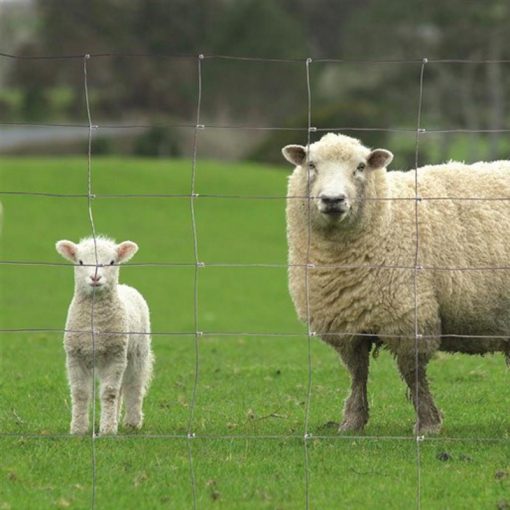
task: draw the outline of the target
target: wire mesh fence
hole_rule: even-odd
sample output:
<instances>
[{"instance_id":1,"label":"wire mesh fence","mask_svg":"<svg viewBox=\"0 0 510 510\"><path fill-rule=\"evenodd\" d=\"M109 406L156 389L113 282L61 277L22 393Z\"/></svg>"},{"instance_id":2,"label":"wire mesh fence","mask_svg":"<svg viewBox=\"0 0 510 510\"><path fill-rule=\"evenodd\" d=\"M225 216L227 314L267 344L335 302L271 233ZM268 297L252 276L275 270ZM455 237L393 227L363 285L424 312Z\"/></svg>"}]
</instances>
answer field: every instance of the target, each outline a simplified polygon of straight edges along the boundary
<instances>
[{"instance_id":1,"label":"wire mesh fence","mask_svg":"<svg viewBox=\"0 0 510 510\"><path fill-rule=\"evenodd\" d=\"M423 271L465 272L472 271L510 271L510 265L471 267L428 266L420 263L420 205L425 202L456 201L510 201L508 196L479 197L475 196L421 196L419 175L421 139L431 133L509 133L510 129L427 129L423 127L423 97L427 66L435 64L477 64L510 63L509 61L446 59L373 60L315 59L286 59L262 58L222 55L160 55L100 53L96 54L22 57L0 53L0 58L9 59L75 61L82 61L83 94L86 107L86 120L82 123L20 122L0 122L4 126L76 127L88 129L87 158L87 182L82 193L59 193L22 190L0 190L0 196L40 197L85 200L90 230L95 243L97 238L95 221L94 204L101 200L114 199L164 199L189 201L193 250L193 259L185 262L133 262L128 265L142 268L157 267L189 268L193 270L193 331L153 331L151 336L175 336L192 338L194 347L194 373L186 433L134 434L100 437L95 429L95 404L93 408L91 442L91 508L96 508L96 441L121 441L127 438L181 440L186 441L189 464L189 476L193 509L198 507L194 446L197 441L220 440L275 440L290 439L302 441L304 462L303 482L304 496L303 506L307 509L313 505L310 493L311 475L309 444L311 440L341 440L412 441L416 444L416 492L415 505L419 510L422 501L421 456L422 444L426 441L477 441L494 442L507 441L507 437L426 437L418 433L409 436L389 435L322 435L310 431L310 415L313 381L312 342L314 338L332 336L348 338L354 335L372 337L370 333L351 331L314 331L311 325L310 308L309 272L313 269L326 268L345 270L359 269L412 271L413 275L415 363L418 367L419 343L439 336L421 334L419 325L418 276ZM201 131L217 130L294 131L306 137L308 152L313 134L333 131L413 133L415 137L414 160L414 196L407 198L383 197L362 199L382 201L406 200L414 204L415 245L413 263L378 265L364 263L355 265L335 264L318 264L310 262L312 197L309 176L306 196L198 193L196 184L199 156L199 141ZM206 268L231 268L281 268L302 267L304 271L306 294L306 321L307 377L304 399L304 418L301 432L292 434L199 434L194 431L201 363L201 339L209 337L227 338L231 336L302 338L302 333L287 332L225 331L206 331L200 323L200 275ZM137 123L122 125L95 122L89 95L89 65L91 61L108 57L151 59L185 59L196 64L197 93L194 123L159 124L166 127L188 128L193 130L190 193L94 193L94 157L93 143L94 133L101 129L149 128L149 124ZM307 262L303 264L210 262L201 258L199 233L197 228L196 205L198 201L215 199L264 201L269 200L306 200L308 205ZM416 84L418 92L415 128L383 127L317 127L312 125L313 91L310 69L315 63L402 64L417 67ZM301 65L307 95L306 110L307 126L297 127L203 124L201 115L203 90L208 86L203 79L203 68L212 60L223 60L235 62L265 62L277 64L290 63ZM50 328L37 328L27 324L21 327L0 329L1 334L32 333L90 333L95 357L95 310L93 303L90 316L90 331ZM0 260L0 266L73 266L73 264L39 260ZM46 434L0 432L0 437L22 436L36 439L67 438L67 434ZM507 339L507 335L469 335L443 334L440 338ZM418 373L416 369L416 403L420 398ZM392 338L410 339L409 335L391 335ZM123 331L108 331L110 335L122 335ZM92 390L95 403L96 387L94 382ZM96 249L96 267L100 267Z\"/></svg>"}]
</instances>

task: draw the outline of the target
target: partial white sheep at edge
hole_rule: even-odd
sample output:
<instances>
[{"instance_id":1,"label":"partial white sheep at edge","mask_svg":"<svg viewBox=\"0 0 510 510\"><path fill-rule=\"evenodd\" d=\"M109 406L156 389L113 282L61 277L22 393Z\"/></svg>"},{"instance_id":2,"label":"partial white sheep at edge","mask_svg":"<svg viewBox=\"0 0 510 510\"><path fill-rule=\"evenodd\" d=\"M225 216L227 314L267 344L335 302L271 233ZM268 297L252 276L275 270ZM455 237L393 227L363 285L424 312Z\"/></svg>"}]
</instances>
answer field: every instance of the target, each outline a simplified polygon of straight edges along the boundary
<instances>
[{"instance_id":1,"label":"partial white sheep at edge","mask_svg":"<svg viewBox=\"0 0 510 510\"><path fill-rule=\"evenodd\" d=\"M67 372L72 401L72 418L70 428L71 434L85 434L89 428L89 411L94 381L92 380L94 371L100 383L101 414L100 419L100 434L117 434L123 399L125 403L124 425L136 429L141 428L143 421L142 405L152 376L153 358L151 347L149 308L144 298L136 289L119 283L119 264L127 261L139 250L135 242L127 241L117 244L111 239L99 236L94 243L94 238L83 239L77 244L63 239L56 243L57 252L75 265L74 272L75 290L68 312L64 340Z\"/></svg>"}]
</instances>

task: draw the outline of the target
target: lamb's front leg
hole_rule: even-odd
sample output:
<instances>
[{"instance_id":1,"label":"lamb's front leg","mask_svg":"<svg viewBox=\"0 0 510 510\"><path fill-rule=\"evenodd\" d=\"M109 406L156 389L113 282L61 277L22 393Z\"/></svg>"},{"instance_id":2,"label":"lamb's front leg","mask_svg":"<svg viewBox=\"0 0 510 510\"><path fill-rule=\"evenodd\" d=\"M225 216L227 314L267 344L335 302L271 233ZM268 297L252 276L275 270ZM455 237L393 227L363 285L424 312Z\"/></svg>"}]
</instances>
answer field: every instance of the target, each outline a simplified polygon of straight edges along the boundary
<instances>
[{"instance_id":1,"label":"lamb's front leg","mask_svg":"<svg viewBox=\"0 0 510 510\"><path fill-rule=\"evenodd\" d=\"M89 407L92 391L92 370L85 367L81 360L73 356L68 354L66 361L67 372L71 395L72 405L72 416L70 428L71 434L87 434L89 425Z\"/></svg>"},{"instance_id":2,"label":"lamb's front leg","mask_svg":"<svg viewBox=\"0 0 510 510\"><path fill-rule=\"evenodd\" d=\"M104 366L98 367L98 374L100 382L101 418L100 419L100 434L116 434L118 429L119 411L119 403L121 396L121 388L123 376L127 365L125 356L118 358L110 359Z\"/></svg>"},{"instance_id":3,"label":"lamb's front leg","mask_svg":"<svg viewBox=\"0 0 510 510\"><path fill-rule=\"evenodd\" d=\"M367 392L367 386L369 363L369 357L371 342L370 338L360 337L351 340L347 340L344 344L336 347L346 367L349 371L351 376L351 392L345 403L343 420L338 431L361 431L368 421L369 415Z\"/></svg>"}]
</instances>

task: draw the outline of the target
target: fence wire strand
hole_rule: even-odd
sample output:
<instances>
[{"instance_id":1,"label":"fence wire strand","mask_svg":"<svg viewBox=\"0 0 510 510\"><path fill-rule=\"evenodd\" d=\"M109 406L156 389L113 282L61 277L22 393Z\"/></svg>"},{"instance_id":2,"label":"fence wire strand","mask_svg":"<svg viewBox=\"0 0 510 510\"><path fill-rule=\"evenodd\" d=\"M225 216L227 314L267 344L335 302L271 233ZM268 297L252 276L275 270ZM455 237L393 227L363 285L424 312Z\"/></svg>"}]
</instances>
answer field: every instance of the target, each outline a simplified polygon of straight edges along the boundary
<instances>
[{"instance_id":1,"label":"fence wire strand","mask_svg":"<svg viewBox=\"0 0 510 510\"><path fill-rule=\"evenodd\" d=\"M93 128L88 86L88 72L87 63L90 58L89 54L83 55L83 76L84 92L88 124L87 166L87 201L88 215L94 244L95 270L96 277L99 266L97 247L96 230L94 219L92 202L94 198L92 184L92 148ZM93 287L91 304L90 319L93 361L92 366L92 417L91 440L92 480L91 507L94 510L96 506L96 447L95 443L96 435L95 429L96 425L96 348L95 321L96 287Z\"/></svg>"},{"instance_id":2,"label":"fence wire strand","mask_svg":"<svg viewBox=\"0 0 510 510\"><path fill-rule=\"evenodd\" d=\"M8 128L18 126L75 128L87 130L87 193L60 193L39 191L1 190L0 196L53 198L86 200L89 223L94 244L95 262L96 274L101 265L98 260L96 230L93 211L93 200L120 199L183 199L189 201L194 262L152 262L130 263L127 267L143 267L194 268L193 297L193 331L128 332L128 334L147 334L164 337L194 339L194 376L186 434L127 434L103 437L96 434L96 396L95 363L97 338L102 335L123 335L127 332L106 331L99 333L95 331L95 288L93 292L90 314L90 330L78 330L62 328L0 328L0 334L31 333L62 334L77 333L90 335L93 354L91 460L91 508L96 509L96 484L97 470L96 441L136 439L171 439L187 441L192 503L195 510L198 504L198 491L193 453L193 443L198 440L285 440L302 442L304 458L304 505L306 510L311 508L311 473L309 443L311 439L339 442L346 441L416 441L416 484L415 507L421 510L422 498L421 445L427 442L482 442L491 443L508 442L508 437L426 437L420 434L418 412L420 405L419 355L421 342L439 338L461 338L466 340L495 339L509 339L503 335L426 334L421 332L419 312L419 275L424 271L509 271L510 265L479 267L434 267L420 264L420 205L425 202L455 201L476 202L510 201L510 197L470 197L420 196L419 181L419 150L421 137L437 134L462 133L510 133L510 128L490 129L427 129L422 127L422 118L425 66L432 64L508 64L510 60L442 59L357 59L313 58L313 64L406 64L420 66L416 127L312 127L312 91L310 74L311 58L305 60L307 103L307 127L301 127L236 124L201 124L202 88L202 67L205 60L225 60L235 62L264 62L274 64L290 63L303 66L303 59L252 57L225 55L175 55L109 52L80 55L15 55L0 52L0 58L16 60L83 60L83 87L87 122L54 123L50 122L0 122L0 127ZM368 198L377 201L414 201L415 249L413 260L406 264L371 265L311 264L311 204L314 197L310 194L310 176L308 172L307 196L228 194L198 194L196 188L199 131L203 129L306 132L307 145L306 156L308 160L312 134L331 131L415 133L414 196ZM310 308L310 269L335 268L339 270L401 270L412 271L414 299L414 335L377 335L382 338L414 339L415 355L415 400L417 428L414 434L406 436L336 435L310 434L310 422L312 391L312 340L316 337L336 336L346 338L357 336L373 337L370 333L347 332L316 332L312 330ZM306 338L307 376L303 434L197 434L193 431L200 372L200 341L202 337L223 337ZM89 92L88 64L91 58L141 58L194 60L197 64L197 94L195 123L159 123L93 124ZM196 212L196 200L307 200L307 239L306 262L302 264L272 263L200 262ZM206 268L237 268L286 269L299 266L304 269L306 300L306 332L200 331L199 316L199 271ZM93 193L92 164L92 145L94 132L100 129L129 129L148 128L156 126L189 129L193 131L190 193L177 194L167 193ZM0 260L0 266L44 266L49 267L71 266L75 264L30 260ZM41 434L0 432L0 437L18 437L38 439L74 439L68 434Z\"/></svg>"},{"instance_id":3,"label":"fence wire strand","mask_svg":"<svg viewBox=\"0 0 510 510\"><path fill-rule=\"evenodd\" d=\"M417 478L416 491L416 506L417 510L421 510L421 449L420 444L423 438L420 428L422 424L420 418L420 394L419 343L424 340L420 334L419 321L418 284L418 274L421 268L419 264L420 245L419 222L419 204L420 204L418 171L419 165L419 148L421 128L424 72L427 61L425 57L421 64L419 78L419 88L417 112L417 121L415 147L415 178L414 182L415 200L414 208L415 210L415 240L414 271L413 275L414 307L415 353L415 397L416 419L416 474Z\"/></svg>"},{"instance_id":4,"label":"fence wire strand","mask_svg":"<svg viewBox=\"0 0 510 510\"><path fill-rule=\"evenodd\" d=\"M200 361L200 338L201 334L199 330L199 275L200 265L198 247L198 238L195 206L196 192L196 177L198 146L198 138L200 126L200 120L202 96L202 66L203 54L197 56L197 97L196 122L193 140L192 159L191 180L190 211L192 223L192 234L194 261L193 305L194 335L195 363L194 370L194 377L191 400L187 435L188 439L187 443L188 447L192 493L193 508L196 510L197 506L197 499L196 478L193 459L192 447L192 439L194 438L193 423L199 379Z\"/></svg>"}]
</instances>

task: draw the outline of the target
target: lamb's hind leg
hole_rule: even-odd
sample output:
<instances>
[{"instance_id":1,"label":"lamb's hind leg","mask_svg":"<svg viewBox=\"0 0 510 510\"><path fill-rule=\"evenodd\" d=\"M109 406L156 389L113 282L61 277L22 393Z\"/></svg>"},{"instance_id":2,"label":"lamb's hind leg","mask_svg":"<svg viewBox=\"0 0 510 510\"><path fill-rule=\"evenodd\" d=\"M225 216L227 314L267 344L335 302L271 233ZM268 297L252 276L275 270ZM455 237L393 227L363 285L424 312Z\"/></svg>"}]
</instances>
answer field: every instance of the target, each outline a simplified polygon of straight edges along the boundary
<instances>
[{"instance_id":1,"label":"lamb's hind leg","mask_svg":"<svg viewBox=\"0 0 510 510\"><path fill-rule=\"evenodd\" d=\"M417 358L415 354L407 353L409 354L397 354L397 361L400 372L408 387L412 401L416 411L416 418L415 433L419 434L434 433L439 433L442 422L442 416L440 411L436 406L430 391L426 375L426 366L432 354L426 353L419 353Z\"/></svg>"},{"instance_id":2,"label":"lamb's hind leg","mask_svg":"<svg viewBox=\"0 0 510 510\"><path fill-rule=\"evenodd\" d=\"M364 337L358 337L341 345L336 348L350 373L351 379L351 392L344 405L343 420L338 431L361 431L368 421L369 413L367 394L367 384L369 364L369 356L371 344L371 339Z\"/></svg>"},{"instance_id":3,"label":"lamb's hind leg","mask_svg":"<svg viewBox=\"0 0 510 510\"><path fill-rule=\"evenodd\" d=\"M143 424L143 400L149 385L152 373L153 357L149 347L133 354L128 361L128 366L127 366L122 385L122 391L125 403L125 408L124 425L131 428L140 429Z\"/></svg>"}]
</instances>

